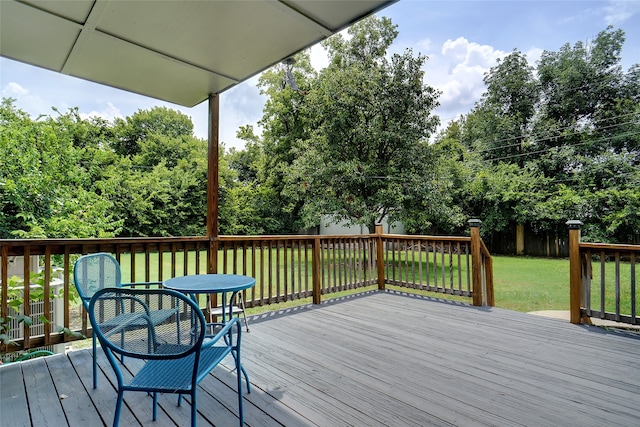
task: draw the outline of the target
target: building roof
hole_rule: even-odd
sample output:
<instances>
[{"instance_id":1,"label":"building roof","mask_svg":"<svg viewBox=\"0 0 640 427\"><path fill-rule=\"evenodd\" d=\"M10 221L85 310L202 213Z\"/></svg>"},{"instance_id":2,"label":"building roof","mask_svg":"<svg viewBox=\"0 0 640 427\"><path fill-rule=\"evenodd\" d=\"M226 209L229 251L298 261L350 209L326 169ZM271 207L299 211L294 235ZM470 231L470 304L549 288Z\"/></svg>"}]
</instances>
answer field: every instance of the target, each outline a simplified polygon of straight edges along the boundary
<instances>
[{"instance_id":1,"label":"building roof","mask_svg":"<svg viewBox=\"0 0 640 427\"><path fill-rule=\"evenodd\" d=\"M364 17L389 5L395 1L364 0L350 1L292 0L270 1L130 1L84 0L65 1L49 0L1 0L0 5L0 55L29 64L184 106L191 107L207 99L210 93L220 93L300 51L313 45Z\"/></svg>"}]
</instances>

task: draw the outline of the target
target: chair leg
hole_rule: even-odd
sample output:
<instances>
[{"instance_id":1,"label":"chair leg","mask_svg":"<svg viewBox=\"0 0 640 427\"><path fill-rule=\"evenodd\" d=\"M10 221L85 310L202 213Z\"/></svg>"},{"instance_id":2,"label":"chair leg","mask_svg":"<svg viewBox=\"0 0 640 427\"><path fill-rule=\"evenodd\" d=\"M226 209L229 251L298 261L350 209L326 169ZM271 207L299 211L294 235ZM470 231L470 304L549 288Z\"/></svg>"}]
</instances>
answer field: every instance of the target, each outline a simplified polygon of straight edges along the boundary
<instances>
[{"instance_id":1,"label":"chair leg","mask_svg":"<svg viewBox=\"0 0 640 427\"><path fill-rule=\"evenodd\" d=\"M123 390L118 390L117 402L114 417L113 427L118 427L119 423L120 415L122 407L123 399Z\"/></svg>"},{"instance_id":2,"label":"chair leg","mask_svg":"<svg viewBox=\"0 0 640 427\"><path fill-rule=\"evenodd\" d=\"M197 388L198 387L194 388L191 394L191 400L192 398L191 407L191 425L192 427L196 427L197 415L197 409L196 405L197 401L196 396Z\"/></svg>"},{"instance_id":3,"label":"chair leg","mask_svg":"<svg viewBox=\"0 0 640 427\"><path fill-rule=\"evenodd\" d=\"M152 417L153 421L156 421L157 417L157 408L158 398L158 394L159 393L155 392L153 394L153 406Z\"/></svg>"},{"instance_id":4,"label":"chair leg","mask_svg":"<svg viewBox=\"0 0 640 427\"><path fill-rule=\"evenodd\" d=\"M242 379L240 373L241 370L245 376L247 383L248 392L250 392L249 387L248 377L247 377L243 367L239 364L239 360L237 357L236 360L237 386L238 396L238 408L239 424L241 427L244 426L243 413L243 407L242 384Z\"/></svg>"},{"instance_id":5,"label":"chair leg","mask_svg":"<svg viewBox=\"0 0 640 427\"><path fill-rule=\"evenodd\" d=\"M251 392L249 379L247 373L242 365L240 365L240 369L245 379L247 386L247 393L249 394Z\"/></svg>"},{"instance_id":6,"label":"chair leg","mask_svg":"<svg viewBox=\"0 0 640 427\"><path fill-rule=\"evenodd\" d=\"M245 324L246 332L249 332L248 322L245 308L244 299L241 293L238 294L239 303L240 307L242 310L243 319Z\"/></svg>"},{"instance_id":7,"label":"chair leg","mask_svg":"<svg viewBox=\"0 0 640 427\"><path fill-rule=\"evenodd\" d=\"M96 351L97 347L96 342L96 337L94 334L92 338L93 350L93 389L97 388L97 355Z\"/></svg>"},{"instance_id":8,"label":"chair leg","mask_svg":"<svg viewBox=\"0 0 640 427\"><path fill-rule=\"evenodd\" d=\"M249 379L246 371L240 362L237 354L236 351L232 351L231 353L234 359L236 367L236 370L238 374L238 378L241 378L240 374L241 372L244 377L247 385L247 393L251 392Z\"/></svg>"}]
</instances>

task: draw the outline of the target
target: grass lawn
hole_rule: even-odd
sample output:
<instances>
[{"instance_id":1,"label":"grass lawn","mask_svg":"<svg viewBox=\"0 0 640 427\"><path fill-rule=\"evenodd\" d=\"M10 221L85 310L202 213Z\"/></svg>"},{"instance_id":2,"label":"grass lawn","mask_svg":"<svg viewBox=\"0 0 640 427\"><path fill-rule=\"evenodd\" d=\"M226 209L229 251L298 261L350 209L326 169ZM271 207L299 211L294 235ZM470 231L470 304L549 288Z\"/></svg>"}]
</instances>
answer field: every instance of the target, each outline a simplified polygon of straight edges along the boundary
<instances>
[{"instance_id":1,"label":"grass lawn","mask_svg":"<svg viewBox=\"0 0 640 427\"><path fill-rule=\"evenodd\" d=\"M494 294L496 307L525 312L545 310L569 310L569 259L552 259L493 255ZM387 286L388 289L415 293L470 303L470 298L447 295L392 286Z\"/></svg>"},{"instance_id":2,"label":"grass lawn","mask_svg":"<svg viewBox=\"0 0 640 427\"><path fill-rule=\"evenodd\" d=\"M569 259L555 259L501 256L493 256L494 276L494 289L495 303L497 307L526 312L544 310L569 310Z\"/></svg>"}]
</instances>

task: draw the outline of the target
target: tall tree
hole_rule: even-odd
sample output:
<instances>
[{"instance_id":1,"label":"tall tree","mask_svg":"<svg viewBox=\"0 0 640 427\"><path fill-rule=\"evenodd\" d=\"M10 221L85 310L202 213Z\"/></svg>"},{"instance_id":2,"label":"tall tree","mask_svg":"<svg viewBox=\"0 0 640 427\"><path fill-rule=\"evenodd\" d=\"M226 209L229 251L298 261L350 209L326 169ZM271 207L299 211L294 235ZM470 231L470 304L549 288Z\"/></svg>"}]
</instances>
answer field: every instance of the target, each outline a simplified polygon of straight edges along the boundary
<instances>
[{"instance_id":1,"label":"tall tree","mask_svg":"<svg viewBox=\"0 0 640 427\"><path fill-rule=\"evenodd\" d=\"M409 200L407 189L415 191L429 191L430 186L425 174L425 148L428 137L437 124L437 118L430 114L437 105L437 91L423 83L422 67L426 59L423 55L414 56L410 50L387 57L387 50L397 35L397 29L388 18L370 17L350 27L348 40L340 35L331 37L323 45L328 48L331 64L320 73L317 81L308 93L305 103L311 121L309 138L298 142L295 161L288 179L288 195L304 202L303 215L306 226L319 225L322 214L328 215L332 220L367 226L372 232L375 224L388 215L391 221L402 219L403 207Z\"/></svg>"},{"instance_id":2,"label":"tall tree","mask_svg":"<svg viewBox=\"0 0 640 427\"><path fill-rule=\"evenodd\" d=\"M529 65L525 56L516 49L503 59L498 59L498 64L485 75L484 82L487 90L473 112L482 117L482 137L473 142L474 148L481 151L484 158L500 161L512 162L523 166L524 145L534 115L539 98L539 87L533 73L533 68Z\"/></svg>"},{"instance_id":3,"label":"tall tree","mask_svg":"<svg viewBox=\"0 0 640 427\"><path fill-rule=\"evenodd\" d=\"M303 225L300 219L301 202L284 196L285 178L295 158L293 148L296 141L309 139L310 125L309 111L306 107L308 93L317 76L311 64L309 52L303 52L290 59L288 64L282 63L261 75L258 85L262 94L269 96L263 110L263 117L260 122L263 128L263 133L260 142L262 153L257 179L261 187L260 196L265 231L269 233L286 233L297 232Z\"/></svg>"}]
</instances>

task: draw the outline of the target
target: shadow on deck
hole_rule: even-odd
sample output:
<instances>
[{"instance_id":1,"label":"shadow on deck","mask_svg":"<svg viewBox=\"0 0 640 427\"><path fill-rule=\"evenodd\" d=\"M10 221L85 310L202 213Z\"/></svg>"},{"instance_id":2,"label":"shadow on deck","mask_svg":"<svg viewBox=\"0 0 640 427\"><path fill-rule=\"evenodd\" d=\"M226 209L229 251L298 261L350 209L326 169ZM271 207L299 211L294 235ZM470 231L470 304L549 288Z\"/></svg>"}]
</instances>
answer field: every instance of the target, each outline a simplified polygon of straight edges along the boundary
<instances>
[{"instance_id":1,"label":"shadow on deck","mask_svg":"<svg viewBox=\"0 0 640 427\"><path fill-rule=\"evenodd\" d=\"M245 395L246 426L424 426L428 425L567 426L603 425L636 426L640 417L640 334L574 325L564 321L494 308L481 308L429 298L376 291L315 306L298 307L278 313L266 313L250 319L250 333L243 335L242 359L252 382L252 392ZM91 426L112 424L116 397L113 372L100 351L101 372L97 389L91 389L91 350L82 350L0 367L1 400L0 424L15 426ZM199 425L236 426L235 372L229 372L230 360L202 382L198 399ZM151 423L151 398L143 393L127 393L121 420L123 426L181 426L190 424L190 404L176 407L176 395L162 395L157 422Z\"/></svg>"}]
</instances>

